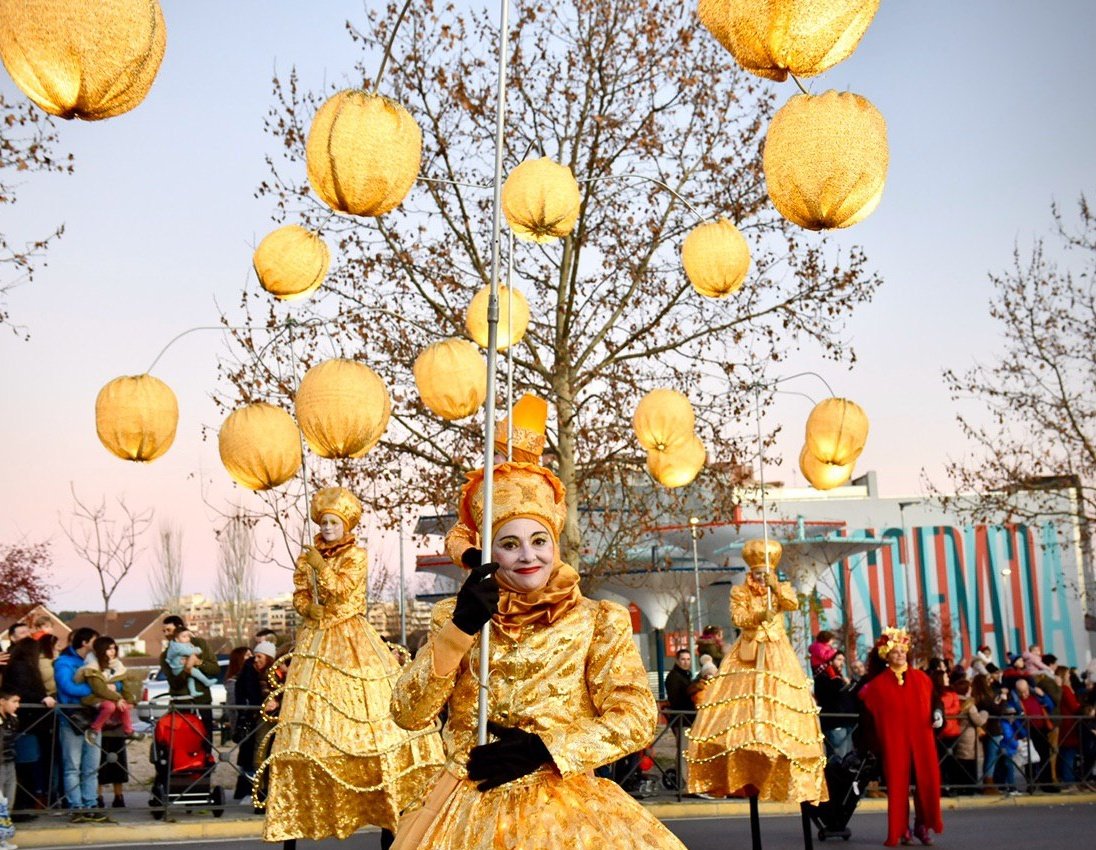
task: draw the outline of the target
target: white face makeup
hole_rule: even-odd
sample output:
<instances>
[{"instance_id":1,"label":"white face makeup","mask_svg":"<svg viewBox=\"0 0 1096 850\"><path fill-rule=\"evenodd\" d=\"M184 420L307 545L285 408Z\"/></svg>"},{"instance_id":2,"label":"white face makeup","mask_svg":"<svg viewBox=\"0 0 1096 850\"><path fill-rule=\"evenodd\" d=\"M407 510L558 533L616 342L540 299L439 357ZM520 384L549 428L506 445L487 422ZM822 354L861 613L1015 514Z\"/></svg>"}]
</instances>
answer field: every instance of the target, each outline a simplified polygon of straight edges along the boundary
<instances>
[{"instance_id":1,"label":"white face makeup","mask_svg":"<svg viewBox=\"0 0 1096 850\"><path fill-rule=\"evenodd\" d=\"M321 516L319 525L321 538L327 543L334 543L341 539L344 535L344 525L342 519L334 514L326 513Z\"/></svg>"},{"instance_id":2,"label":"white face makeup","mask_svg":"<svg viewBox=\"0 0 1096 850\"><path fill-rule=\"evenodd\" d=\"M537 521L527 518L518 518L505 523L495 535L492 547L492 559L500 565L496 575L500 584L515 591L525 593L537 590L545 586L552 572L555 560L555 543L550 533Z\"/></svg>"}]
</instances>

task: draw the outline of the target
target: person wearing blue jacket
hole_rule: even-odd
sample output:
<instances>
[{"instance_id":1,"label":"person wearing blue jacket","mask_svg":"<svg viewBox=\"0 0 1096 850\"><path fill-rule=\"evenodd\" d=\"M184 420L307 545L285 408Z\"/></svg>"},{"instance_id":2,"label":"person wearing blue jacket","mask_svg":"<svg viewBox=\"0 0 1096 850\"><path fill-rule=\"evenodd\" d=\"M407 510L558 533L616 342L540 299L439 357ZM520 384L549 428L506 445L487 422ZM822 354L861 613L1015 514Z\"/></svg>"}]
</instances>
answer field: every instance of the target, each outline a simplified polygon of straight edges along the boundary
<instances>
[{"instance_id":1,"label":"person wearing blue jacket","mask_svg":"<svg viewBox=\"0 0 1096 850\"><path fill-rule=\"evenodd\" d=\"M75 680L78 672L98 635L92 628L83 627L71 632L69 645L54 662L54 676L57 688L57 700L60 705L70 707L60 711L58 726L63 768L63 784L73 823L105 822L108 817L96 811L98 788L97 781L101 754L99 733L91 732L72 720L77 713L86 712L79 700L92 694L90 685Z\"/></svg>"}]
</instances>

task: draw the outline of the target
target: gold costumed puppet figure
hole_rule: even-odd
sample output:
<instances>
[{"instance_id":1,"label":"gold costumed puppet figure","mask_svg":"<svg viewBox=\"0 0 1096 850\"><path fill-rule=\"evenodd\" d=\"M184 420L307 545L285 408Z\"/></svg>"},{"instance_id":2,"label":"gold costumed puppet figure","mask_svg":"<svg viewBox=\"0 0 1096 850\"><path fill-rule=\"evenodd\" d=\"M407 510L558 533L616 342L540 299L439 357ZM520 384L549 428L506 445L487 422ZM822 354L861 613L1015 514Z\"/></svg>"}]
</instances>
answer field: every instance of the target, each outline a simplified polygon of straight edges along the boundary
<instances>
[{"instance_id":1,"label":"gold costumed puppet figure","mask_svg":"<svg viewBox=\"0 0 1096 850\"><path fill-rule=\"evenodd\" d=\"M525 393L512 408L511 416L502 419L495 428L494 455L495 464L511 460L539 465L546 441L546 427L548 411L548 403L534 394ZM446 552L456 565L470 569L479 565L478 554L480 548L478 527L471 527L459 519L446 535L445 542ZM508 454L509 436L511 429L513 434L512 446ZM476 559L465 563L465 557ZM472 550L477 550L472 556L467 555Z\"/></svg>"},{"instance_id":2,"label":"gold costumed puppet figure","mask_svg":"<svg viewBox=\"0 0 1096 850\"><path fill-rule=\"evenodd\" d=\"M798 609L796 593L789 583L778 581L775 571L783 549L777 541L752 540L745 544L742 555L750 570L744 583L731 590L730 604L732 621L742 632L721 662L717 676L709 681L688 737L689 792L725 796L741 792L766 800L816 803L828 799L824 776L825 756L824 743L810 681L799 664L784 627L784 612Z\"/></svg>"},{"instance_id":3,"label":"gold costumed puppet figure","mask_svg":"<svg viewBox=\"0 0 1096 850\"><path fill-rule=\"evenodd\" d=\"M269 781L263 839L267 841L334 836L343 839L368 823L394 832L400 812L419 799L443 761L441 741L433 726L424 725L412 733L396 725L391 716L391 695L401 669L392 651L366 620L367 555L352 533L363 512L359 499L342 487L320 489L312 499L310 518L321 527L314 544L299 556L294 575L294 606L301 619L284 687L272 695L281 701L269 755L259 768L257 783L266 771Z\"/></svg>"},{"instance_id":4,"label":"gold costumed puppet figure","mask_svg":"<svg viewBox=\"0 0 1096 850\"><path fill-rule=\"evenodd\" d=\"M443 734L448 761L418 810L404 816L393 850L557 850L562 847L684 850L672 833L613 782L594 777L593 770L647 746L654 738L657 710L632 633L629 613L616 603L586 599L580 591L578 573L559 559L558 541L566 514L563 485L549 470L533 464L512 461L495 467L491 564L472 569L456 598L435 605L428 642L402 674L392 695L395 721L409 729L430 729L441 711L448 711ZM490 622L488 697L489 743L477 747L480 629ZM469 528L479 527L483 514L483 470L472 472L460 498L459 519Z\"/></svg>"}]
</instances>

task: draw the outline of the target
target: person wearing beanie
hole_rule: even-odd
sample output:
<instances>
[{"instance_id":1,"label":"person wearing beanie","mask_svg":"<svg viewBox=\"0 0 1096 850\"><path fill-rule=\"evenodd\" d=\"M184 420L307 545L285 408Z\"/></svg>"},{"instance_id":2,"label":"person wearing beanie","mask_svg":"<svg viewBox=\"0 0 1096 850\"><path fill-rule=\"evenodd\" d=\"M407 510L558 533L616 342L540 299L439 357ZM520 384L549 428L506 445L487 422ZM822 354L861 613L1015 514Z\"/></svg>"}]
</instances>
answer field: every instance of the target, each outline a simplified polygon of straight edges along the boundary
<instances>
[{"instance_id":1,"label":"person wearing beanie","mask_svg":"<svg viewBox=\"0 0 1096 850\"><path fill-rule=\"evenodd\" d=\"M548 410L548 403L534 394L526 393L514 404L510 417L505 417L496 425L494 445L494 462L498 464L509 461L540 465L546 439L546 429ZM478 528L469 527L465 522L459 520L445 536L445 550L455 565L470 569L480 564L467 561L481 551ZM471 475L482 475L482 468Z\"/></svg>"},{"instance_id":2,"label":"person wearing beanie","mask_svg":"<svg viewBox=\"0 0 1096 850\"><path fill-rule=\"evenodd\" d=\"M343 840L367 824L382 828L382 846L390 839L402 811L418 800L443 761L440 737L432 727L409 732L394 724L390 708L392 686L400 671L398 659L366 619L367 556L352 533L362 514L361 502L344 487L328 487L314 493L309 514L320 532L298 559L294 577L293 605L301 618L294 650L277 660L290 664L284 682L273 689L266 704L277 706L278 718L269 755L257 769L256 785L266 779L264 840L269 842L305 838L319 840L333 835ZM254 651L265 656L274 646L264 641Z\"/></svg>"},{"instance_id":3,"label":"person wearing beanie","mask_svg":"<svg viewBox=\"0 0 1096 850\"><path fill-rule=\"evenodd\" d=\"M490 850L497 848L552 850L560 847L627 848L634 850L684 850L672 833L614 782L594 776L594 769L646 748L654 738L658 712L632 633L628 610L615 603L584 598L576 570L559 559L559 537L566 515L564 485L547 469L530 463L506 462L494 467L490 563L481 567L479 551L465 561L475 564L455 599L442 600L434 607L429 639L395 684L392 703L395 720L407 729L432 729L442 711L448 713L443 732L447 761L420 807L402 820L393 850ZM488 743L477 746L480 638L483 626L490 626L489 660ZM480 528L484 511L484 473L472 472L461 494L458 517L469 528Z\"/></svg>"}]
</instances>

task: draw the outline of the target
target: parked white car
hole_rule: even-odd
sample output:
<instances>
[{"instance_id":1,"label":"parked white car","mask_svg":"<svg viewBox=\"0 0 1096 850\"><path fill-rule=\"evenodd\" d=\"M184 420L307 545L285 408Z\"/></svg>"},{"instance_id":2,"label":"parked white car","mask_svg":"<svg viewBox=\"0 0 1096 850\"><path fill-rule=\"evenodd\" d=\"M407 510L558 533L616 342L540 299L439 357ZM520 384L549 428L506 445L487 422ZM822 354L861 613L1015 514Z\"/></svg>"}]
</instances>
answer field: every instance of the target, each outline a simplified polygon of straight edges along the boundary
<instances>
[{"instance_id":1,"label":"parked white car","mask_svg":"<svg viewBox=\"0 0 1096 850\"><path fill-rule=\"evenodd\" d=\"M152 723L166 712L171 700L168 682L159 668L151 669L142 684L142 690L137 709L137 715L140 720ZM226 701L226 690L223 682L228 663L228 659L219 659L220 670L216 682L210 687L214 719L219 720L222 714L222 707Z\"/></svg>"}]
</instances>

